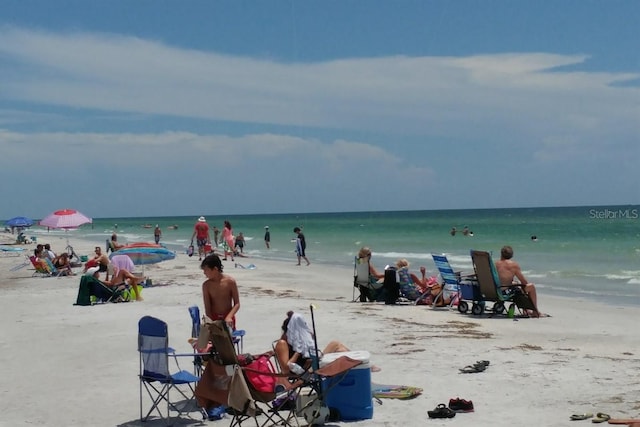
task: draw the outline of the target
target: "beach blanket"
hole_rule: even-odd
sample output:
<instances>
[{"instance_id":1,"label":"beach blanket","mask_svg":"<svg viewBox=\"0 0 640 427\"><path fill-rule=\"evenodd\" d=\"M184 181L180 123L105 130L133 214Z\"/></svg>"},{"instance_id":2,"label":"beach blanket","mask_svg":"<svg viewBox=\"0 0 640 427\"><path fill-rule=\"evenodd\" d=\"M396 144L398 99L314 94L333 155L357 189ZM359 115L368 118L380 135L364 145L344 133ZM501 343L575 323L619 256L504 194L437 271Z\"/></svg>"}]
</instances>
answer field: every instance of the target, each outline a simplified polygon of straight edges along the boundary
<instances>
[{"instance_id":1,"label":"beach blanket","mask_svg":"<svg viewBox=\"0 0 640 427\"><path fill-rule=\"evenodd\" d=\"M414 398L423 393L423 389L418 387L401 385L388 385L376 384L372 383L372 396L376 398L386 398L405 399L409 399Z\"/></svg>"}]
</instances>

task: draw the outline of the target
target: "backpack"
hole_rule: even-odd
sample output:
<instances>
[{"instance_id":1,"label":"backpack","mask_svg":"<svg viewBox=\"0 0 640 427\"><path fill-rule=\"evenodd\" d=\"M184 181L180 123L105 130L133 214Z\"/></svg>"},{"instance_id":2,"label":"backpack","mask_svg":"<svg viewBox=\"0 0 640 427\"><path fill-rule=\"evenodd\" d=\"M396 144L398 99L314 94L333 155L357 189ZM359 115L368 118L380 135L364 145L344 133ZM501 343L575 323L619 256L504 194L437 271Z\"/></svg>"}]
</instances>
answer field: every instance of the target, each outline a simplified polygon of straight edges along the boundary
<instances>
[{"instance_id":1,"label":"backpack","mask_svg":"<svg viewBox=\"0 0 640 427\"><path fill-rule=\"evenodd\" d=\"M252 362L245 366L248 370L245 370L247 379L252 385L254 389L260 392L272 392L275 390L276 380L275 371L268 355L264 355L257 356Z\"/></svg>"}]
</instances>

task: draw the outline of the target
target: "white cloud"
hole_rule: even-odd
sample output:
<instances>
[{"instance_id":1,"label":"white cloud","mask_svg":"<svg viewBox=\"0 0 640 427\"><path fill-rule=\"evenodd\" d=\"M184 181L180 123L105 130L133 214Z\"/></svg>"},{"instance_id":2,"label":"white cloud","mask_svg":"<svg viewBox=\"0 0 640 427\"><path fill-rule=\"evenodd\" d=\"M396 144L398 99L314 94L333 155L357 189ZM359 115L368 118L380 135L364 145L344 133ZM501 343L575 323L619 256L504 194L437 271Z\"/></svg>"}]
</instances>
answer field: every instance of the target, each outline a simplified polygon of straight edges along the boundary
<instances>
[{"instance_id":1,"label":"white cloud","mask_svg":"<svg viewBox=\"0 0 640 427\"><path fill-rule=\"evenodd\" d=\"M472 188L473 166L480 164L487 182L506 195L516 183L524 194L540 194L539 199L523 198L506 201L506 206L563 204L546 191L554 182L563 182L555 175L559 169L576 178L597 159L608 162L602 167L615 170L623 153L638 153L637 141L640 130L639 88L617 84L637 79L640 74L575 71L590 58L587 54L516 53L449 57L385 57L350 59L300 64L177 48L158 41L108 34L42 32L6 27L0 29L0 54L3 58L0 124L8 130L0 132L0 166L5 179L26 161L34 171L58 165L56 180L74 184L68 196L79 200L97 190L105 195L105 215L122 213L122 203L143 215L151 206L136 206L136 195L157 192L157 209L168 209L163 203L170 195L175 213L191 213L203 187L225 192L225 204L238 212L338 210L478 206L491 202ZM237 136L165 130L163 119L187 118L258 125L295 126L288 131L244 132ZM85 131L83 119L87 111L115 117L108 123L120 125L105 133ZM142 116L151 130L131 132L128 121ZM375 195L353 195L361 180L370 186ZM638 178L638 172L625 162L625 183ZM587 201L590 195L583 182L572 194ZM351 131L374 136L353 141L343 136ZM12 128L26 129L25 123L37 123L40 131L18 132ZM385 194L393 194L400 202L389 207ZM53 112L23 111L33 104ZM297 128L306 136L322 131L323 138L294 135ZM517 182L521 169L530 168L524 182ZM427 196L441 204L425 206ZM504 175L516 176L512 182L503 182ZM47 129L71 129L67 132L54 132Z\"/></svg>"},{"instance_id":2,"label":"white cloud","mask_svg":"<svg viewBox=\"0 0 640 427\"><path fill-rule=\"evenodd\" d=\"M548 128L573 129L575 119L566 120L565 112L607 126L610 117L637 114L638 88L611 87L612 83L638 78L638 74L564 71L560 67L581 64L589 58L585 55L562 55L541 53L478 55L463 58L441 57L395 57L347 59L307 64L292 64L171 47L159 42L115 35L78 33L56 34L6 28L0 32L0 50L8 60L3 74L5 98L71 107L247 122L353 129L369 128L387 132L401 131L419 134L444 131L468 137L461 123L477 120L497 126L515 126L529 117L544 116Z\"/></svg>"}]
</instances>

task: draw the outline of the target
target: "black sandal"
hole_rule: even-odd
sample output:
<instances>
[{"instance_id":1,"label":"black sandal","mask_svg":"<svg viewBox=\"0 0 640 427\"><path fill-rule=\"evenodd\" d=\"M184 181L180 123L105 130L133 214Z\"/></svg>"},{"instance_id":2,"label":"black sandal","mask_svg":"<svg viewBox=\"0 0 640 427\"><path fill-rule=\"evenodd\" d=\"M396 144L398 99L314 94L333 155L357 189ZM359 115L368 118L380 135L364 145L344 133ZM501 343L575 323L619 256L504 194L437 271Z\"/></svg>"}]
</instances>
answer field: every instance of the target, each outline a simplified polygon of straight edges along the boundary
<instances>
[{"instance_id":1,"label":"black sandal","mask_svg":"<svg viewBox=\"0 0 640 427\"><path fill-rule=\"evenodd\" d=\"M462 373L476 373L483 372L486 368L486 366L481 364L477 364L473 365L470 365L466 366L459 371Z\"/></svg>"},{"instance_id":2,"label":"black sandal","mask_svg":"<svg viewBox=\"0 0 640 427\"><path fill-rule=\"evenodd\" d=\"M446 404L439 404L434 410L430 411L428 411L428 414L429 418L451 418L455 417L456 413L445 405Z\"/></svg>"}]
</instances>

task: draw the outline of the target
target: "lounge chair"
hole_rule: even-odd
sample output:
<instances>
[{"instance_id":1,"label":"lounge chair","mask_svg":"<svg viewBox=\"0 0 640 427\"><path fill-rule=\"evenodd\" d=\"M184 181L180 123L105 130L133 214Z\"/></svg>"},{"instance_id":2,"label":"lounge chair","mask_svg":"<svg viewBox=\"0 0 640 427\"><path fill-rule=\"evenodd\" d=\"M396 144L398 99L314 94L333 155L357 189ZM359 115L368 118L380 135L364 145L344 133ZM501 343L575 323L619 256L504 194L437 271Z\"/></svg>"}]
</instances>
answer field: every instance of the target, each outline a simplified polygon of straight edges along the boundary
<instances>
[{"instance_id":1,"label":"lounge chair","mask_svg":"<svg viewBox=\"0 0 640 427\"><path fill-rule=\"evenodd\" d=\"M492 310L494 314L500 314L505 312L505 303L510 302L521 310L532 310L536 312L538 311L529 297L524 291L524 285L501 285L497 272L490 253L485 251L470 250L471 256L478 283L481 300L475 301L472 307L472 314L479 315L483 313L485 309L485 302L493 302Z\"/></svg>"},{"instance_id":2,"label":"lounge chair","mask_svg":"<svg viewBox=\"0 0 640 427\"><path fill-rule=\"evenodd\" d=\"M475 274L464 274L460 271L454 271L445 254L432 254L432 258L442 280L442 286L440 291L433 299L433 306L443 305L446 293L449 293L450 301L449 308L456 302L458 303L458 310L462 313L467 313L468 305L463 299L473 299L473 297L467 297L469 294L474 295L477 291L477 283L475 280Z\"/></svg>"}]
</instances>

